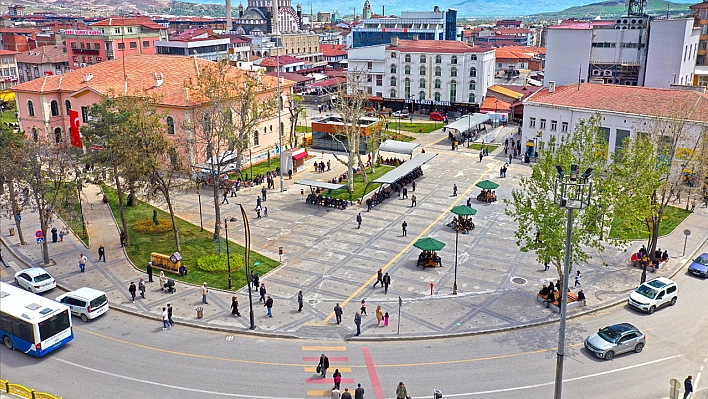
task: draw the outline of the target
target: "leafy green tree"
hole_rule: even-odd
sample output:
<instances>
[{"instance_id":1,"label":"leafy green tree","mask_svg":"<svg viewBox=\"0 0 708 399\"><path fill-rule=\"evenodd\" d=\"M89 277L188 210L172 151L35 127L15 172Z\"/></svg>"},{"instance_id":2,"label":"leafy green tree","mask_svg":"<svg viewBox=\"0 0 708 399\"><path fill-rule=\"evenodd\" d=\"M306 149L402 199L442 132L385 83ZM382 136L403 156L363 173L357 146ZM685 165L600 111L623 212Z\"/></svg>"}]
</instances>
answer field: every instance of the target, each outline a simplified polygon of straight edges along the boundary
<instances>
[{"instance_id":1,"label":"leafy green tree","mask_svg":"<svg viewBox=\"0 0 708 399\"><path fill-rule=\"evenodd\" d=\"M21 245L26 245L23 235L20 221L16 216L16 212L22 209L22 203L18 197L16 183L20 181L24 173L23 172L24 159L27 155L26 148L27 144L23 133L15 131L5 124L0 124L0 195L4 194L4 188L7 184L8 194L8 204L7 208L10 216L14 221L15 225Z\"/></svg>"},{"instance_id":2,"label":"leafy green tree","mask_svg":"<svg viewBox=\"0 0 708 399\"><path fill-rule=\"evenodd\" d=\"M295 138L297 125L300 117L305 115L304 96L299 94L293 93L288 94L288 99L286 107L290 115L290 133L289 142L293 143L297 142Z\"/></svg>"}]
</instances>

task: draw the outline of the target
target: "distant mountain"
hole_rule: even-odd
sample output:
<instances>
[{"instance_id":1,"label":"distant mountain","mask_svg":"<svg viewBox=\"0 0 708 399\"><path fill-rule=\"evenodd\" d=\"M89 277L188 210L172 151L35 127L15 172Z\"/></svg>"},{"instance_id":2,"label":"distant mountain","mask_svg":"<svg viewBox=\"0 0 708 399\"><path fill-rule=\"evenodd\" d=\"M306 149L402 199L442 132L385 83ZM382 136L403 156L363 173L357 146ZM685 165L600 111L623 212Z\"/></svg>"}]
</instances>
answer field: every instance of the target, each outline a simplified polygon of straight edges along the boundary
<instances>
[{"instance_id":1,"label":"distant mountain","mask_svg":"<svg viewBox=\"0 0 708 399\"><path fill-rule=\"evenodd\" d=\"M597 3L571 7L558 12L549 12L530 15L529 18L536 19L586 18L597 18L608 19L620 16L626 12L626 2L623 0L610 0ZM646 10L647 14L652 15L666 15L667 9L671 15L686 14L690 11L688 5L696 3L679 3L663 0L648 0Z\"/></svg>"}]
</instances>

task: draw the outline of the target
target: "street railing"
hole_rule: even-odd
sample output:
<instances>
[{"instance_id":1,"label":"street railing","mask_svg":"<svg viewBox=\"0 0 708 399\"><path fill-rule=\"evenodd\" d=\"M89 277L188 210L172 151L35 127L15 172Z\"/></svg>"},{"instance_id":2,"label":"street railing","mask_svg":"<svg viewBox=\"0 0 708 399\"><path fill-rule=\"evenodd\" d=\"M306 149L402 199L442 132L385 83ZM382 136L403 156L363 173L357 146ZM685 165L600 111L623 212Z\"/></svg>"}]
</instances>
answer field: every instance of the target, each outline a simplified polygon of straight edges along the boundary
<instances>
[{"instance_id":1,"label":"street railing","mask_svg":"<svg viewBox=\"0 0 708 399\"><path fill-rule=\"evenodd\" d=\"M2 390L6 393L18 396L23 398L34 399L62 399L62 397L58 397L44 392L37 392L33 389L31 389L19 384L13 384L9 382L9 380L0 380L0 385Z\"/></svg>"}]
</instances>

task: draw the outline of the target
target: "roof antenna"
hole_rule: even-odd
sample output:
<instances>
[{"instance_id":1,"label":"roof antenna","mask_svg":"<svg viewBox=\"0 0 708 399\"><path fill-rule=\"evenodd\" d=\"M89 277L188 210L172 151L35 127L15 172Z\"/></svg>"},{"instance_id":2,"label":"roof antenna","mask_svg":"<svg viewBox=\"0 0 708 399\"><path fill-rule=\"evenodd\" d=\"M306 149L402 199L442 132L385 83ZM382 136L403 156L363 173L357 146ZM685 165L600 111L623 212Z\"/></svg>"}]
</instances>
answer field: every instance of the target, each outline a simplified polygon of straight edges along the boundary
<instances>
[{"instance_id":1,"label":"roof antenna","mask_svg":"<svg viewBox=\"0 0 708 399\"><path fill-rule=\"evenodd\" d=\"M578 83L578 85L577 90L580 91L581 85L582 68L582 64L579 68Z\"/></svg>"}]
</instances>

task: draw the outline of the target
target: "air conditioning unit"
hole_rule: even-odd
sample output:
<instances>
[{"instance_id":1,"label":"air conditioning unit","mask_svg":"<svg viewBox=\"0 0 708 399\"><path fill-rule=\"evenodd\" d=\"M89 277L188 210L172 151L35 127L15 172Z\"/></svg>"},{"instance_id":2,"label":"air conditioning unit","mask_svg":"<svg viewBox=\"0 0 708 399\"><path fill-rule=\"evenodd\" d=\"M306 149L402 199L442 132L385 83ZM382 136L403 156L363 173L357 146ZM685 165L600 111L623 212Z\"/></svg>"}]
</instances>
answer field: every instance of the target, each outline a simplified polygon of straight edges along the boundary
<instances>
[{"instance_id":1,"label":"air conditioning unit","mask_svg":"<svg viewBox=\"0 0 708 399\"><path fill-rule=\"evenodd\" d=\"M87 64L85 63L80 63L80 66L81 68L86 67Z\"/></svg>"},{"instance_id":2,"label":"air conditioning unit","mask_svg":"<svg viewBox=\"0 0 708 399\"><path fill-rule=\"evenodd\" d=\"M603 76L608 77L609 77L613 76L613 72L610 70L604 70L603 72Z\"/></svg>"},{"instance_id":3,"label":"air conditioning unit","mask_svg":"<svg viewBox=\"0 0 708 399\"><path fill-rule=\"evenodd\" d=\"M597 69L593 69L592 72L592 76L600 76L602 71Z\"/></svg>"}]
</instances>

